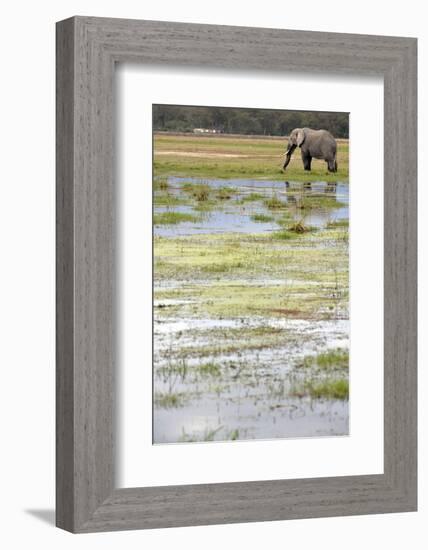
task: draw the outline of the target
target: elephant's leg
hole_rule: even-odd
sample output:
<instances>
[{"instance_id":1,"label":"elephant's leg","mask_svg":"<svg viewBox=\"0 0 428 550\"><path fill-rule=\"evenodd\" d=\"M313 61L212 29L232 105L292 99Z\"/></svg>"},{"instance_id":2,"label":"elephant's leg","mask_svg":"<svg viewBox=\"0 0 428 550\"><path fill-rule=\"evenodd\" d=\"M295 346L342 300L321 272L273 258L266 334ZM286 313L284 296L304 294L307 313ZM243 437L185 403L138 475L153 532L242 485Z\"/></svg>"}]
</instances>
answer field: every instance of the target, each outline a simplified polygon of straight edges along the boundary
<instances>
[{"instance_id":1,"label":"elephant's leg","mask_svg":"<svg viewBox=\"0 0 428 550\"><path fill-rule=\"evenodd\" d=\"M331 172L336 172L337 170L337 164L335 160L336 159L329 159L328 161L327 159L328 171Z\"/></svg>"},{"instance_id":2,"label":"elephant's leg","mask_svg":"<svg viewBox=\"0 0 428 550\"><path fill-rule=\"evenodd\" d=\"M311 163L312 157L307 153L302 150L301 153L302 160L304 168L304 170L309 171L311 171Z\"/></svg>"}]
</instances>

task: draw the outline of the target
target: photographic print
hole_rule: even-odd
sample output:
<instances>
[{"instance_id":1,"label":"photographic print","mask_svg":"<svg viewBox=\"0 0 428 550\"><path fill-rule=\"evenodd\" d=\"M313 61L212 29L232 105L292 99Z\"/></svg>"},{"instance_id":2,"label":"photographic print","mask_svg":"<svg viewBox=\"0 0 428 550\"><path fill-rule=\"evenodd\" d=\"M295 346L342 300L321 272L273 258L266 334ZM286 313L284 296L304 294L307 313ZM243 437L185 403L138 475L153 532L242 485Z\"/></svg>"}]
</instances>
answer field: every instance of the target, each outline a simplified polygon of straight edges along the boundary
<instances>
[{"instance_id":1,"label":"photographic print","mask_svg":"<svg viewBox=\"0 0 428 550\"><path fill-rule=\"evenodd\" d=\"M349 114L340 112L302 111L155 104L153 108L153 440L154 444L334 436L349 435Z\"/></svg>"}]
</instances>

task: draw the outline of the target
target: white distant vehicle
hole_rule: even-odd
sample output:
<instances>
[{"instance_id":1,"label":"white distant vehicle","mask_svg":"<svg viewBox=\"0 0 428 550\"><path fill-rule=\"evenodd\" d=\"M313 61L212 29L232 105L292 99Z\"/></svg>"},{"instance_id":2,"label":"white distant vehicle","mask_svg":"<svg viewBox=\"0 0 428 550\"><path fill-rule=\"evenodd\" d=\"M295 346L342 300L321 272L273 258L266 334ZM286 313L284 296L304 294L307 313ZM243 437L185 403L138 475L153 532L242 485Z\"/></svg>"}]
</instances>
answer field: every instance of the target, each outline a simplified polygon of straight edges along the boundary
<instances>
[{"instance_id":1,"label":"white distant vehicle","mask_svg":"<svg viewBox=\"0 0 428 550\"><path fill-rule=\"evenodd\" d=\"M200 128L194 128L193 131L193 133L203 133L216 134L217 132L218 131L214 129Z\"/></svg>"}]
</instances>

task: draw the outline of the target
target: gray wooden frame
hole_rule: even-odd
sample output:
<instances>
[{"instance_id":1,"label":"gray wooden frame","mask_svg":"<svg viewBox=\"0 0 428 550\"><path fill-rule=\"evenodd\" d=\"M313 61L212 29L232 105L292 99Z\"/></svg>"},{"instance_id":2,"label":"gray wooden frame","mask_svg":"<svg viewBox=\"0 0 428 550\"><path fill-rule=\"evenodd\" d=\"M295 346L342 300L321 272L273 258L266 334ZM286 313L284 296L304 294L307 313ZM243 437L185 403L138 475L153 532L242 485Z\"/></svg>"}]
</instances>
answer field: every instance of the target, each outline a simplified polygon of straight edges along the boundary
<instances>
[{"instance_id":1,"label":"gray wooden frame","mask_svg":"<svg viewBox=\"0 0 428 550\"><path fill-rule=\"evenodd\" d=\"M97 18L75 17L57 23L57 448L57 526L73 532L86 532L362 514L414 511L417 505L417 463L416 238L416 110L416 39L406 38ZM378 475L120 489L114 487L115 432L114 425L115 307L115 209L113 100L115 62L129 62L274 72L291 71L381 75L384 79L384 184L384 254L384 335L384 474Z\"/></svg>"}]
</instances>

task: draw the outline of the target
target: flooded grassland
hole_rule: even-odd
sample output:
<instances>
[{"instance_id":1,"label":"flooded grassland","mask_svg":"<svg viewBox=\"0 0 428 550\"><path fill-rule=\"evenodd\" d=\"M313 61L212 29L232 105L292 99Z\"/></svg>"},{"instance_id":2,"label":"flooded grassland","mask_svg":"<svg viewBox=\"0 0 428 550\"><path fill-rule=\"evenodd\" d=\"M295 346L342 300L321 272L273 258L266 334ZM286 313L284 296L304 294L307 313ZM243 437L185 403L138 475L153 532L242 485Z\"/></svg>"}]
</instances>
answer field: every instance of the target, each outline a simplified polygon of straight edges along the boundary
<instances>
[{"instance_id":1,"label":"flooded grassland","mask_svg":"<svg viewBox=\"0 0 428 550\"><path fill-rule=\"evenodd\" d=\"M348 364L349 332L348 288L348 183L317 179L325 168L316 165L312 183L279 179L200 177L166 174L165 166L154 175L154 299L153 306L154 346L154 443L344 435L348 433ZM168 155L155 155L155 169ZM206 157L193 157L197 168L199 158L202 165L208 161ZM181 141L176 138L172 151L180 150ZM245 151L251 140L245 139ZM276 170L282 159L276 158ZM267 163L266 172L274 169Z\"/></svg>"}]
</instances>

